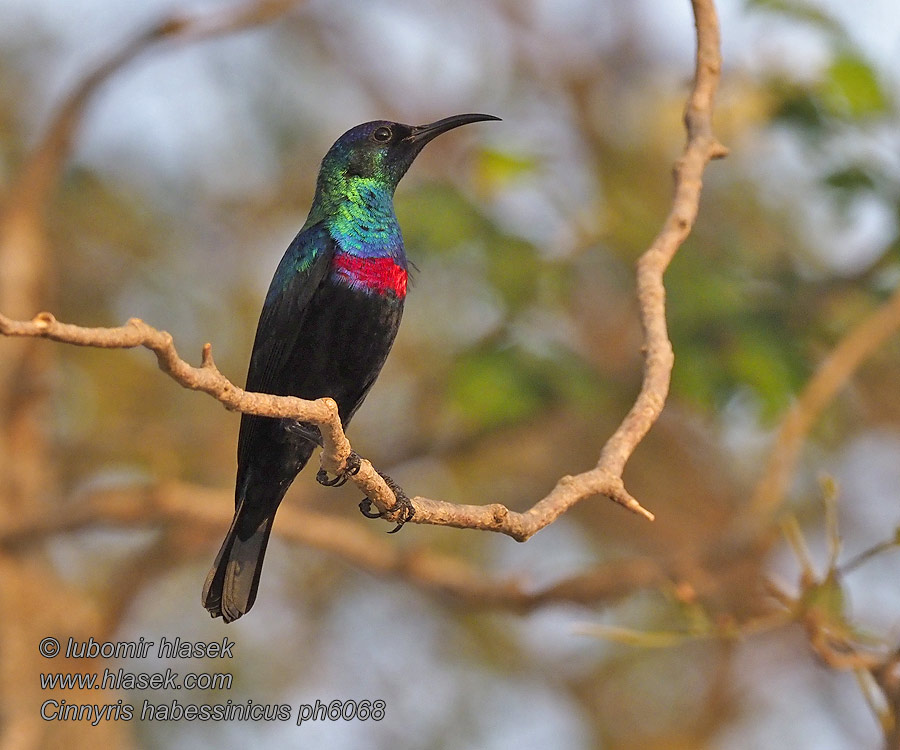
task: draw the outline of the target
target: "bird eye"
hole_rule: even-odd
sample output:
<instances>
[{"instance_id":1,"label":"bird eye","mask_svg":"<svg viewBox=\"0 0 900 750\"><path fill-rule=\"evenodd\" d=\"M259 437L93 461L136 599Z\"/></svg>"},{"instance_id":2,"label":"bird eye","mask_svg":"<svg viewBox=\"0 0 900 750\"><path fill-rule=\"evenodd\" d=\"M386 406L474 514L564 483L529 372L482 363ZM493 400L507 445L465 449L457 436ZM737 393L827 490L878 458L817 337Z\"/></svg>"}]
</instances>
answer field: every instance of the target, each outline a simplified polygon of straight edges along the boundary
<instances>
[{"instance_id":1,"label":"bird eye","mask_svg":"<svg viewBox=\"0 0 900 750\"><path fill-rule=\"evenodd\" d=\"M373 134L373 140L380 142L386 142L390 140L392 136L392 132L391 129L385 126L381 126L376 129Z\"/></svg>"}]
</instances>

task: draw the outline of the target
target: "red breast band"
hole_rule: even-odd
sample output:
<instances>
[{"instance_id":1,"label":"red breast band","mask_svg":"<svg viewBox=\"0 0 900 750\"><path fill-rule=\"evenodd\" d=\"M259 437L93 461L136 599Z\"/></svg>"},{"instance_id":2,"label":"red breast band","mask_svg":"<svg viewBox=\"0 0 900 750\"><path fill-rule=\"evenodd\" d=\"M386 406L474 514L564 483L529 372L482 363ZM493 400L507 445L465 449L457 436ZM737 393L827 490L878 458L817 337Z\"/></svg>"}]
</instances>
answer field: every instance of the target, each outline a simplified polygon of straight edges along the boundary
<instances>
[{"instance_id":1,"label":"red breast band","mask_svg":"<svg viewBox=\"0 0 900 750\"><path fill-rule=\"evenodd\" d=\"M396 264L392 258L388 257L362 258L344 253L336 253L333 259L332 266L337 276L346 280L349 284L360 287L382 294L391 290L399 298L405 297L407 289L407 270Z\"/></svg>"}]
</instances>

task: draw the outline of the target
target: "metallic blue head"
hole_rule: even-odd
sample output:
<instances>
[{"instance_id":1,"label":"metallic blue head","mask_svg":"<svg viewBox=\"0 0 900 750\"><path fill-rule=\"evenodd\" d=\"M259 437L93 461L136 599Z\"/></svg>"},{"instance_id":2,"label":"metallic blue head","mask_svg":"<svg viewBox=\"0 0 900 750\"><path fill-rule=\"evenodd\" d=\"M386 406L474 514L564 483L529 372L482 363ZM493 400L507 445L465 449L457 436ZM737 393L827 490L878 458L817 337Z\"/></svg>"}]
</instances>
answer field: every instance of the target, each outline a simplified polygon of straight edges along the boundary
<instances>
[{"instance_id":1,"label":"metallic blue head","mask_svg":"<svg viewBox=\"0 0 900 750\"><path fill-rule=\"evenodd\" d=\"M491 115L479 114L459 114L426 125L416 126L381 120L364 123L349 130L339 138L324 157L320 170L317 194L339 190L355 179L373 180L392 194L397 185L423 147L437 136L457 127L474 122L501 119Z\"/></svg>"}]
</instances>

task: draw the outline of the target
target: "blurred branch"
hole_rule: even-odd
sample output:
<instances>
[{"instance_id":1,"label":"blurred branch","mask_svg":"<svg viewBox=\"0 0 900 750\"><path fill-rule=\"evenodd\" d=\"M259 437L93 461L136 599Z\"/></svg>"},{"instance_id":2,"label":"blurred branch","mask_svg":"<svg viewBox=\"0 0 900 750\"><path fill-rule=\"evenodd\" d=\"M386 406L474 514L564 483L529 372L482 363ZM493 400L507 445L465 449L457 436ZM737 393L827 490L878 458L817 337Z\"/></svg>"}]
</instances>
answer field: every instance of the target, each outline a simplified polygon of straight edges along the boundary
<instances>
[{"instance_id":1,"label":"blurred branch","mask_svg":"<svg viewBox=\"0 0 900 750\"><path fill-rule=\"evenodd\" d=\"M105 82L141 53L162 42L195 41L223 35L269 22L298 4L303 0L255 0L237 6L191 15L176 12L162 19L125 42L87 73L66 97L52 118L48 127L26 159L6 193L0 221L0 299L8 312L17 315L37 306L34 290L43 265L40 258L15 256L34 256L36 243L32 238L43 235L41 225L44 212L56 187L89 103Z\"/></svg>"},{"instance_id":2,"label":"blurred branch","mask_svg":"<svg viewBox=\"0 0 900 750\"><path fill-rule=\"evenodd\" d=\"M834 613L826 611L821 605L809 596L810 592L823 582L813 579L808 579L804 576L801 580L801 595L796 598L784 591L782 587L771 581L766 582L767 593L785 608L792 621L799 623L805 631L811 650L829 668L842 671L862 670L875 670L887 663L888 659L884 652L863 647L851 631L841 623L835 623Z\"/></svg>"},{"instance_id":3,"label":"blurred branch","mask_svg":"<svg viewBox=\"0 0 900 750\"><path fill-rule=\"evenodd\" d=\"M660 562L647 558L634 558L608 563L583 572L542 589L530 590L521 579L494 579L456 558L420 549L402 550L356 523L307 509L285 506L280 511L275 533L284 539L335 554L346 562L376 575L399 577L424 589L447 595L465 604L484 607L499 607L524 612L552 602L596 603L614 601L639 589L658 586L670 577ZM170 482L158 485L95 492L73 504L71 509L54 517L25 521L0 533L0 545L13 548L43 540L49 535L104 525L135 527L155 523L183 529L193 523L218 531L231 517L232 492ZM132 592L138 589L132 582L128 587Z\"/></svg>"},{"instance_id":4,"label":"blurred branch","mask_svg":"<svg viewBox=\"0 0 900 750\"><path fill-rule=\"evenodd\" d=\"M873 705L873 711L878 717L885 735L885 747L889 750L897 750L900 746L900 698L900 649L895 649L888 659L868 672L879 689L886 704L884 707Z\"/></svg>"},{"instance_id":5,"label":"blurred branch","mask_svg":"<svg viewBox=\"0 0 900 750\"><path fill-rule=\"evenodd\" d=\"M105 82L141 53L162 42L193 41L223 35L268 22L298 4L301 0L255 0L235 6L198 14L172 13L123 43L81 77L52 116L47 127L3 193L3 204L0 208L0 308L16 317L26 316L46 306L55 286L54 269L43 220L88 106ZM0 433L0 505L17 508L14 512L36 512L44 499L52 495L52 470L47 468L46 447L39 411L46 408L48 357L35 352L29 341L11 344L0 361L0 417L5 429Z\"/></svg>"},{"instance_id":6,"label":"blurred branch","mask_svg":"<svg viewBox=\"0 0 900 750\"><path fill-rule=\"evenodd\" d=\"M879 350L886 340L900 329L900 286L887 301L859 323L840 341L803 388L780 425L763 474L753 493L750 509L757 517L766 518L778 509L785 496L803 444L820 414L831 402L865 360Z\"/></svg>"},{"instance_id":7,"label":"blurred branch","mask_svg":"<svg viewBox=\"0 0 900 750\"><path fill-rule=\"evenodd\" d=\"M0 302L11 315L26 314L40 305L40 288L46 266L42 221L90 101L105 82L141 53L164 41L194 41L223 35L268 22L299 4L300 0L254 0L237 6L193 15L172 13L125 42L85 74L60 105L47 128L27 157L6 192L0 219ZM7 384L14 363L7 358L6 364L0 364L0 383Z\"/></svg>"},{"instance_id":8,"label":"blurred branch","mask_svg":"<svg viewBox=\"0 0 900 750\"><path fill-rule=\"evenodd\" d=\"M69 94L58 109L46 131L22 167L14 187L10 189L7 211L13 213L26 209L36 216L44 209L57 183L64 163L71 151L73 140L82 122L87 105L105 82L141 53L162 42L196 41L224 35L270 22L304 0L254 0L236 6L190 15L178 12L170 14L125 42L86 74Z\"/></svg>"}]
</instances>

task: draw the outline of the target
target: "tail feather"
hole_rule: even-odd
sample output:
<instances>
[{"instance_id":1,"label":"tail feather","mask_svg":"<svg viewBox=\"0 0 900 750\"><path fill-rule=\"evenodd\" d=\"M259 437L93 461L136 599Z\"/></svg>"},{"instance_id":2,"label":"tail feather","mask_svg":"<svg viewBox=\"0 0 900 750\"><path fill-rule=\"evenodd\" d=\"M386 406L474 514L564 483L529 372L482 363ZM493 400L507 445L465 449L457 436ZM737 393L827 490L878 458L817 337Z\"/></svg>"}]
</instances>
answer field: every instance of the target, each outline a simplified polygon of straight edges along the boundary
<instances>
[{"instance_id":1,"label":"tail feather","mask_svg":"<svg viewBox=\"0 0 900 750\"><path fill-rule=\"evenodd\" d=\"M243 415L238 450L239 466L236 487L236 508L233 520L203 587L202 604L213 617L222 617L226 623L234 621L250 610L256 599L265 553L276 511L293 480L306 463L321 440L317 428L290 420L260 418Z\"/></svg>"},{"instance_id":2,"label":"tail feather","mask_svg":"<svg viewBox=\"0 0 900 750\"><path fill-rule=\"evenodd\" d=\"M247 507L241 503L235 514L234 519L204 584L201 602L214 618L221 616L226 623L234 621L250 610L256 599L264 557L274 518L274 513L263 518L249 535L244 530L247 525Z\"/></svg>"}]
</instances>

